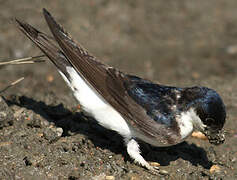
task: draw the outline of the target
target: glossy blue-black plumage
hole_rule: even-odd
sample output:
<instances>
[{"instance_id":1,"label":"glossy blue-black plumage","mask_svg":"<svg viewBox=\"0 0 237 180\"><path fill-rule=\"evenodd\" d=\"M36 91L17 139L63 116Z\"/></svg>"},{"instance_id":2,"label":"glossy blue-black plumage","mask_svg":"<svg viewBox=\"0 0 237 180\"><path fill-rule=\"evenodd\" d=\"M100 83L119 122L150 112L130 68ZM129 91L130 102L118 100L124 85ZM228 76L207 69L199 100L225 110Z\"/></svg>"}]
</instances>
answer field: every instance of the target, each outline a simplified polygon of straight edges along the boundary
<instances>
[{"instance_id":1,"label":"glossy blue-black plumage","mask_svg":"<svg viewBox=\"0 0 237 180\"><path fill-rule=\"evenodd\" d=\"M166 86L155 84L147 80L142 79L135 76L129 76L130 82L130 83L126 85L128 93L136 102L144 108L146 109L148 115L154 120L158 123L167 125L168 126L173 126L175 122L176 124L175 118L175 114L179 113L179 109L177 107L178 102L177 95L178 94L180 94L181 88Z\"/></svg>"}]
</instances>

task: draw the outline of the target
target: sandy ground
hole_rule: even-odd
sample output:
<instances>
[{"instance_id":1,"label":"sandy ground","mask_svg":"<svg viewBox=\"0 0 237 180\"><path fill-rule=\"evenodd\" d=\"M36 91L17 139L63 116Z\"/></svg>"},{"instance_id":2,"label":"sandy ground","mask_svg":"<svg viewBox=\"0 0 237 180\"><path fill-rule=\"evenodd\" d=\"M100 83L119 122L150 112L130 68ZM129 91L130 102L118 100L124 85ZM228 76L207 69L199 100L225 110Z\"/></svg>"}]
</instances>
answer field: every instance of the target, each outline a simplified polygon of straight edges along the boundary
<instances>
[{"instance_id":1,"label":"sandy ground","mask_svg":"<svg viewBox=\"0 0 237 180\"><path fill-rule=\"evenodd\" d=\"M41 12L43 7L47 8L66 29L86 48L104 62L127 72L141 76L165 84L180 86L204 85L217 90L223 98L227 108L226 133L226 141L223 145L217 146L211 145L206 141L190 137L184 143L168 148L156 148L141 142L142 155L148 161L160 163L160 169L169 172L165 175L154 175L145 169L135 164L128 156L121 137L117 134L101 127L92 119L81 113L77 103L66 85L57 72L54 66L48 61L44 63L29 65L16 65L0 67L0 89L4 88L11 82L23 76L25 80L5 92L1 93L0 106L0 179L135 179L237 179L237 91L237 10L237 0L219 0L199 1L189 0L175 1L169 0L165 1L127 0L114 1L102 0L41 1L13 0L0 0L0 59L40 55L42 53L26 38L17 30L12 20L16 17L30 23L43 31L49 32ZM215 167L216 171L209 171Z\"/></svg>"}]
</instances>

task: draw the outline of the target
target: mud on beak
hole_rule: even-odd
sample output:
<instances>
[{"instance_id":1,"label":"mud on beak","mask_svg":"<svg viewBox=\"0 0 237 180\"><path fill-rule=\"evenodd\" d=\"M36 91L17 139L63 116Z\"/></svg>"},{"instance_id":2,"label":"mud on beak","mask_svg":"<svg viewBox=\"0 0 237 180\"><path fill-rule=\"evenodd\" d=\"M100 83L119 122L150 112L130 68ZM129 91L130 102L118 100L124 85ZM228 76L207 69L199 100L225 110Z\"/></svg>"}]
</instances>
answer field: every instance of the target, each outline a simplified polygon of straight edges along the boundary
<instances>
[{"instance_id":1,"label":"mud on beak","mask_svg":"<svg viewBox=\"0 0 237 180\"><path fill-rule=\"evenodd\" d=\"M224 130L214 131L214 132L207 129L207 130L204 131L204 133L207 137L210 143L215 145L219 145L224 143L225 139L225 135Z\"/></svg>"}]
</instances>

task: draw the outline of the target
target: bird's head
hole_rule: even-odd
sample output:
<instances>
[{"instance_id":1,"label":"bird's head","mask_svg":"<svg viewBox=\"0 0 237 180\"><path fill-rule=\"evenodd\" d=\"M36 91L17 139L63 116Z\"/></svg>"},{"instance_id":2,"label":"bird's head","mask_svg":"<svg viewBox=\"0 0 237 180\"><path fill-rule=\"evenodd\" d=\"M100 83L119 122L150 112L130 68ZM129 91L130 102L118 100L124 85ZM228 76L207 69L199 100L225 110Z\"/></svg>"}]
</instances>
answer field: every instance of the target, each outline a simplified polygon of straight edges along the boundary
<instances>
[{"instance_id":1,"label":"bird's head","mask_svg":"<svg viewBox=\"0 0 237 180\"><path fill-rule=\"evenodd\" d=\"M203 96L198 100L197 100L195 105L196 107L196 112L199 117L201 120L204 126L201 130L207 137L210 143L217 145L221 144L225 141L224 132L222 129L224 125L226 117L226 113L225 106L221 98L216 91L213 90L208 88L202 87L201 87L203 94Z\"/></svg>"},{"instance_id":2,"label":"bird's head","mask_svg":"<svg viewBox=\"0 0 237 180\"><path fill-rule=\"evenodd\" d=\"M223 128L225 121L226 117L226 113L225 106L221 98L217 92L211 89L204 87L191 87L193 88L188 88L184 90L183 94L183 98L187 100L189 105L189 108L192 108L195 112L195 114L199 117L195 119L199 119L194 122L194 127L199 130L203 132L207 137L210 143L217 145L222 144L225 140Z\"/></svg>"}]
</instances>

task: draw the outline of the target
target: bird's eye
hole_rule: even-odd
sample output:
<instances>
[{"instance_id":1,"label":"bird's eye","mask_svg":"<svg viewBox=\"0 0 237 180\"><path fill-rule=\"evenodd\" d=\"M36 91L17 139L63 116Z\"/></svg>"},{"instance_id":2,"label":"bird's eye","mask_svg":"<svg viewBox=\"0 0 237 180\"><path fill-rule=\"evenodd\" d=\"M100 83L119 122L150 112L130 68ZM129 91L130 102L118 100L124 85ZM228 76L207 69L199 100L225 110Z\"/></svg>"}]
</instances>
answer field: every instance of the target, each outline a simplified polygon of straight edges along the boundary
<instances>
[{"instance_id":1,"label":"bird's eye","mask_svg":"<svg viewBox=\"0 0 237 180\"><path fill-rule=\"evenodd\" d=\"M206 125L211 126L213 126L215 122L215 120L211 118L206 118Z\"/></svg>"}]
</instances>

